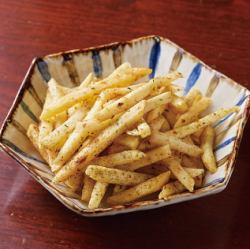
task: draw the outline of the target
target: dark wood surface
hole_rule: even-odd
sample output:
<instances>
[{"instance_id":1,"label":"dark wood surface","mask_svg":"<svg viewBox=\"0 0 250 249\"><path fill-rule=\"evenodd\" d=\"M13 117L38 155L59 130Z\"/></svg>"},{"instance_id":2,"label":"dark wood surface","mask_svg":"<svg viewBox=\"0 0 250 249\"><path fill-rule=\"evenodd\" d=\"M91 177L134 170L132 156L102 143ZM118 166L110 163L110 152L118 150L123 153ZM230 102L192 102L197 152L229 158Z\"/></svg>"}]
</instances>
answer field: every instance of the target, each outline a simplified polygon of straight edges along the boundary
<instances>
[{"instance_id":1,"label":"dark wood surface","mask_svg":"<svg viewBox=\"0 0 250 249\"><path fill-rule=\"evenodd\" d=\"M200 58L210 65L246 86L250 87L250 52L249 48L250 36L250 1L221 1L203 0L163 1L135 1L131 0L115 1L80 1L74 0L54 1L18 0L12 1L0 0L0 14L1 20L0 41L0 121L2 122L13 100L18 88L33 57L60 51L98 45L119 40L124 40L149 34L158 34L172 40ZM249 142L250 128L249 123L246 128L237 161L236 168L227 189L220 194L151 211L103 218L86 218L78 216L64 207L26 173L24 169L2 152L0 155L0 248L84 248L95 249L154 248L235 249L250 249L250 189L249 185L250 167Z\"/></svg>"}]
</instances>

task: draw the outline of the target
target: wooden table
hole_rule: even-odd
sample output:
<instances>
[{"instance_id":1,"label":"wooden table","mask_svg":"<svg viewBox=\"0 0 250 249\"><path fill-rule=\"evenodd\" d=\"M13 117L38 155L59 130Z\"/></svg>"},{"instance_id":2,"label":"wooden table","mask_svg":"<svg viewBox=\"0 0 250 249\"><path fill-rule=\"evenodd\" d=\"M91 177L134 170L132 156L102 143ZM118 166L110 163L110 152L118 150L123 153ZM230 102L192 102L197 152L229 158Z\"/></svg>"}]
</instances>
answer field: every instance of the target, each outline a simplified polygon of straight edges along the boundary
<instances>
[{"instance_id":1,"label":"wooden table","mask_svg":"<svg viewBox=\"0 0 250 249\"><path fill-rule=\"evenodd\" d=\"M97 45L119 40L124 40L148 34L158 34L172 40L220 71L246 86L250 87L250 52L249 48L250 30L250 2L246 0L224 1L188 1L184 0L180 1L135 1L131 0L115 1L108 0L104 1L44 1L40 0L10 1L1 0L0 5L1 28L0 33L0 119L3 120L13 100L22 79L33 57L60 51ZM131 248L171 248L228 249L235 248L245 249L250 248L250 189L249 185L250 169L249 165L250 157L247 138L250 134L250 127L248 122L238 157L236 168L227 189L220 194L147 212L142 212L112 217L91 219L78 216L65 208L34 180L14 161L4 154L0 153L0 223L0 249L13 248L89 248L94 249L101 248L118 249Z\"/></svg>"}]
</instances>

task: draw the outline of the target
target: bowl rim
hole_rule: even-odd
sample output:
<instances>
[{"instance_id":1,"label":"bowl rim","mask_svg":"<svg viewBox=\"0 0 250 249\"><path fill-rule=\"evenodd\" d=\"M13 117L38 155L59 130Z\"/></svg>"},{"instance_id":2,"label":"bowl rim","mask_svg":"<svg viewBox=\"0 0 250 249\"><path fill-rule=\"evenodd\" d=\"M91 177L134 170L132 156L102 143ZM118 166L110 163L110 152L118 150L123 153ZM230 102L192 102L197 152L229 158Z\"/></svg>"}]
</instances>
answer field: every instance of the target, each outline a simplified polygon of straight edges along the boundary
<instances>
[{"instance_id":1,"label":"bowl rim","mask_svg":"<svg viewBox=\"0 0 250 249\"><path fill-rule=\"evenodd\" d=\"M0 131L0 148L27 170L30 175L35 179L44 187L58 200L65 206L77 213L84 216L102 216L114 214L115 211L117 214L143 210L143 208L152 206L153 205L159 205L154 207L155 208L161 207L170 204L176 203L181 201L181 198L186 197L184 201L190 200L214 193L215 192L217 193L226 188L235 165L240 143L243 135L243 131L247 121L250 110L250 92L246 87L223 74L213 69L195 56L185 50L180 46L166 38L156 35L148 35L126 41L116 42L112 42L107 44L80 49L74 49L56 53L49 54L42 57L35 57L32 61L25 75L8 112L2 124ZM92 210L86 209L81 209L78 207L73 207L66 202L59 198L59 196L54 193L54 190L50 189L45 181L39 176L33 173L29 168L29 164L19 157L6 146L3 142L3 135L9 123L11 122L13 115L22 99L25 92L31 84L30 79L36 65L37 61L49 58L56 58L56 57L70 54L87 53L93 51L102 51L108 49L115 49L120 46L124 46L148 39L157 39L161 41L164 41L179 49L194 61L198 62L207 69L215 73L220 75L221 78L227 79L230 83L238 85L244 89L249 93L246 98L246 103L243 111L242 118L239 124L231 155L229 157L225 176L222 182L215 183L196 190L192 193L183 193L175 195L167 200L163 200L141 201L129 204L121 205L105 208L100 208ZM176 200L171 203L171 200ZM139 207L140 209L135 209Z\"/></svg>"}]
</instances>

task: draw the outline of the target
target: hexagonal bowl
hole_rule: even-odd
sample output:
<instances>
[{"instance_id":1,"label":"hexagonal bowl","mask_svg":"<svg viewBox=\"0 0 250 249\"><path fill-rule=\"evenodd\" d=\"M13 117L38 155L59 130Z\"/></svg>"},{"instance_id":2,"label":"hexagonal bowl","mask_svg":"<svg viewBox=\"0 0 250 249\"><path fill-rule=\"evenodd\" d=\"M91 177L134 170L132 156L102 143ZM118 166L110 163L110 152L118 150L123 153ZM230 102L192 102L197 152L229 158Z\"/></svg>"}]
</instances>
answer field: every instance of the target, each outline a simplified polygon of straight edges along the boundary
<instances>
[{"instance_id":1,"label":"hexagonal bowl","mask_svg":"<svg viewBox=\"0 0 250 249\"><path fill-rule=\"evenodd\" d=\"M35 58L31 64L1 129L0 140L0 145L4 151L21 164L28 172L35 179L62 203L67 207L77 213L86 216L103 216L156 208L217 193L223 190L227 185L234 168L236 155L239 147L244 127L248 117L249 91L241 85L211 68L198 59L167 39L157 36L148 36L125 42L118 42L91 48L75 50L53 54L40 58ZM150 67L153 71L150 77L164 75L171 71L176 70L182 73L184 77L175 82L183 88L184 95L193 87L199 89L204 95L212 98L213 104L209 111L234 105L240 106L240 113L230 115L221 120L214 125L216 132L216 141L215 152L217 163L219 167L217 172L213 174L207 173L202 188L196 190L192 193L187 192L175 195L168 200L162 200L142 201L130 204L92 210L88 210L85 203L78 200L77 195L71 192L62 184L53 184L51 180L53 176L48 166L40 156L26 136L26 132L30 123L38 123L44 100L48 81L52 77L65 86L72 87L76 86L85 78L88 73L93 71L97 77L105 77L123 62L130 62L132 66Z\"/></svg>"}]
</instances>

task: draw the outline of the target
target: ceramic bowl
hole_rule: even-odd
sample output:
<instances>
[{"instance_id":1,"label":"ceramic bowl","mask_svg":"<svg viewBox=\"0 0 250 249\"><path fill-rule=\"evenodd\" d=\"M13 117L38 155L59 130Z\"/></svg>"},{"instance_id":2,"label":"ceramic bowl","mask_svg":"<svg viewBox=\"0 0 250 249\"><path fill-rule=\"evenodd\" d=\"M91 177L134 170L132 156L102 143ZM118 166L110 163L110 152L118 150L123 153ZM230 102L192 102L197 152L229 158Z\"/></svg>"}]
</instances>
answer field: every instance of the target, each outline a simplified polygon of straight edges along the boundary
<instances>
[{"instance_id":1,"label":"ceramic bowl","mask_svg":"<svg viewBox=\"0 0 250 249\"><path fill-rule=\"evenodd\" d=\"M70 209L79 214L86 216L103 216L152 209L217 193L226 188L234 168L236 155L239 148L244 126L247 120L249 100L249 91L245 88L224 75L214 70L186 51L167 39L157 36L146 36L126 42L119 42L97 47L70 51L49 55L42 58L35 58L31 64L1 129L0 142L2 149L21 164L29 173L33 177L63 204ZM86 77L88 73L93 71L97 77L105 77L123 62L130 62L132 66L150 67L153 71L150 77L165 75L172 70L178 70L184 77L175 82L183 88L183 94L187 94L193 86L198 89L205 95L212 98L213 104L209 111L213 111L219 108L235 105L240 107L240 113L230 115L221 120L214 125L217 134L215 152L217 163L219 167L217 172L213 174L207 173L202 188L190 193L184 193L172 196L169 200L162 200L142 201L131 204L93 210L86 209L86 205L77 199L76 195L67 190L62 184L53 184L51 180L53 176L47 165L41 158L26 136L26 131L30 123L38 123L47 88L47 83L52 77L65 86L72 87L76 86Z\"/></svg>"}]
</instances>

